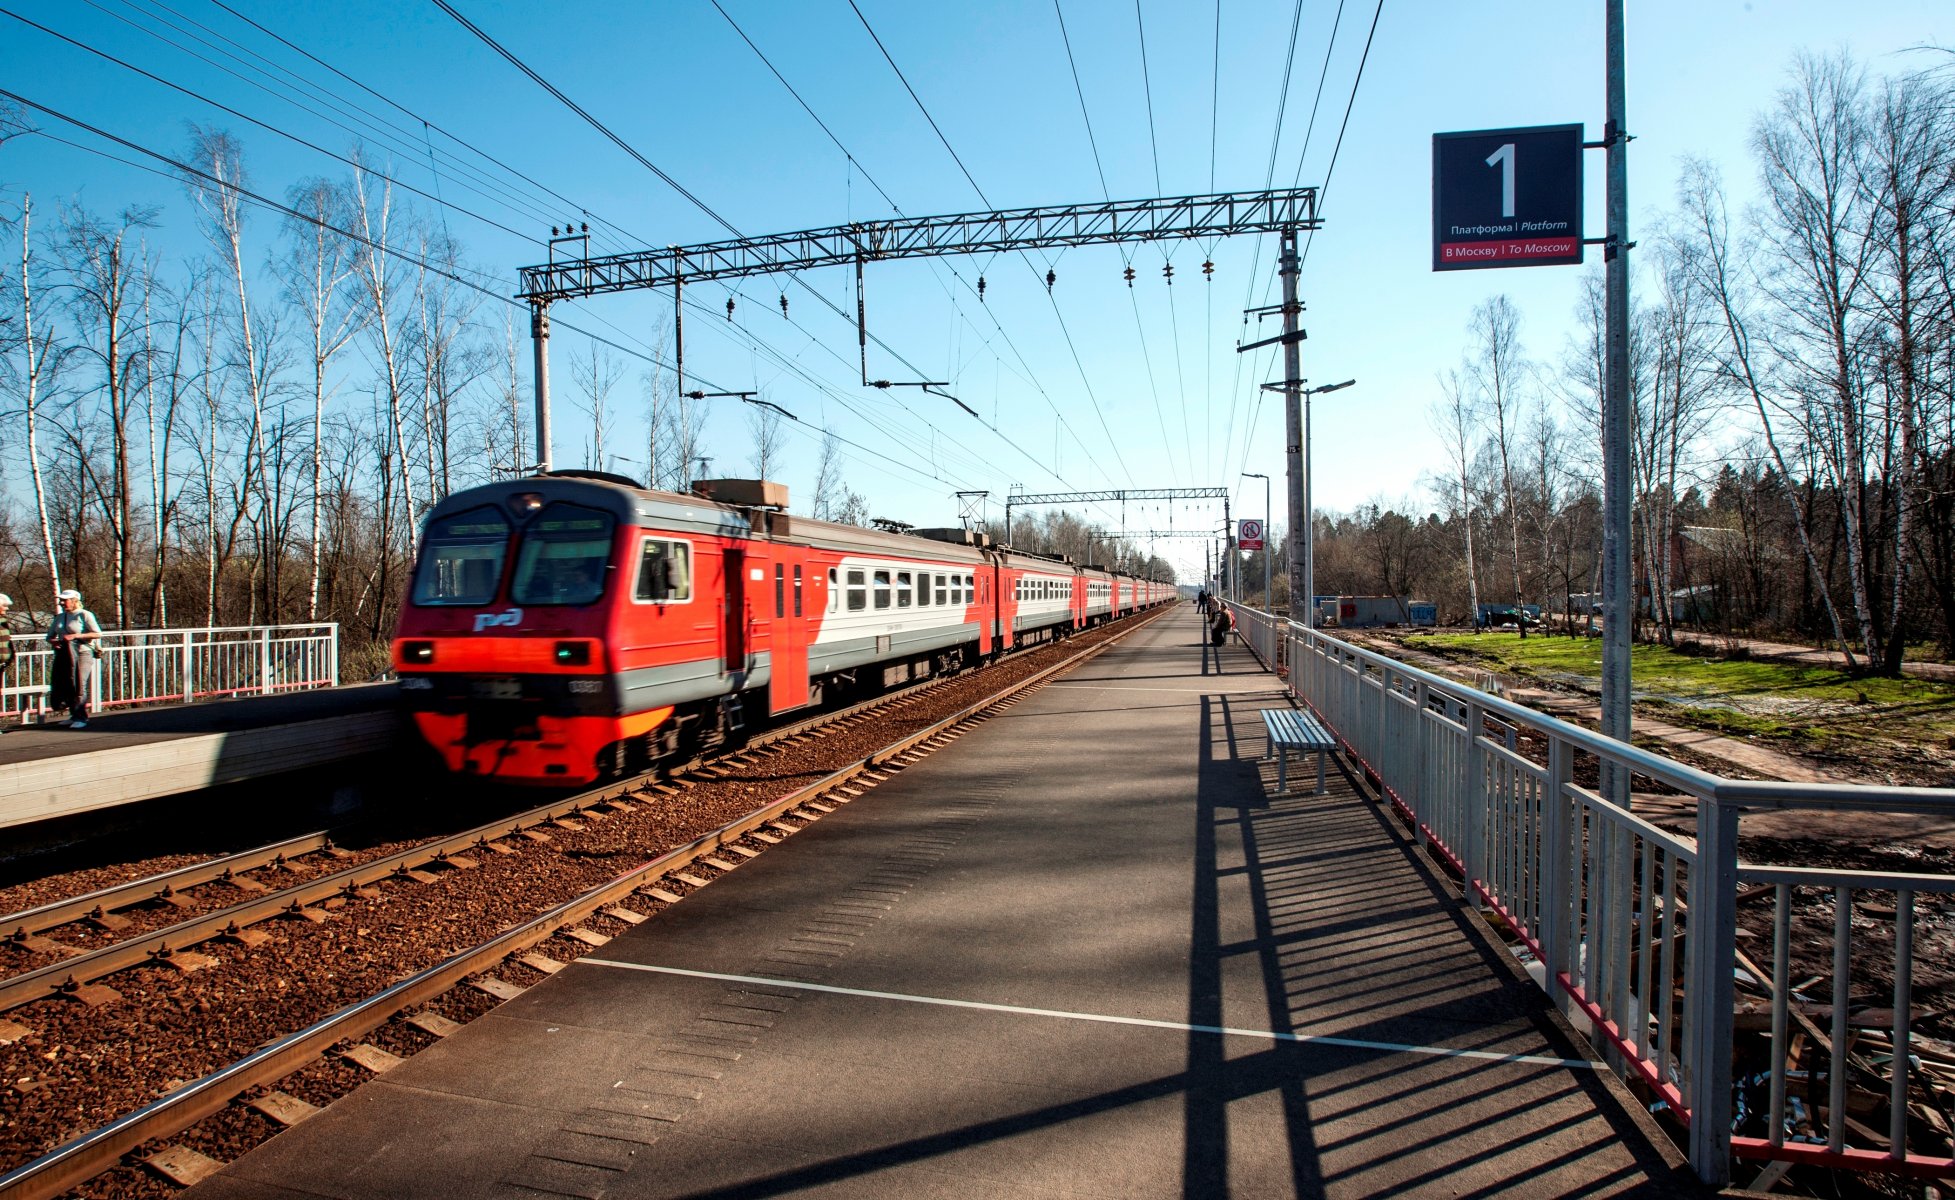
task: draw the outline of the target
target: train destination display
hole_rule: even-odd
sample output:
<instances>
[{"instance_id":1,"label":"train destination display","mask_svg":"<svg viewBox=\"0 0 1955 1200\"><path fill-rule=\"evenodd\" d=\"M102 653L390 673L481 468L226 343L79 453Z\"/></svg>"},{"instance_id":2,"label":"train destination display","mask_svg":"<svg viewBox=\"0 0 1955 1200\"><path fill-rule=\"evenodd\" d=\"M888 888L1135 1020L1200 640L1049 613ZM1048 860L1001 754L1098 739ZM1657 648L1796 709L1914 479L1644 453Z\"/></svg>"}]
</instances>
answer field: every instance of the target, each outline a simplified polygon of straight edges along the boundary
<instances>
[{"instance_id":1,"label":"train destination display","mask_svg":"<svg viewBox=\"0 0 1955 1200\"><path fill-rule=\"evenodd\" d=\"M1566 125L1434 134L1433 143L1433 270L1451 270L1523 266L1578 264L1583 260L1582 215L1583 184L1582 175L1583 126Z\"/></svg>"}]
</instances>

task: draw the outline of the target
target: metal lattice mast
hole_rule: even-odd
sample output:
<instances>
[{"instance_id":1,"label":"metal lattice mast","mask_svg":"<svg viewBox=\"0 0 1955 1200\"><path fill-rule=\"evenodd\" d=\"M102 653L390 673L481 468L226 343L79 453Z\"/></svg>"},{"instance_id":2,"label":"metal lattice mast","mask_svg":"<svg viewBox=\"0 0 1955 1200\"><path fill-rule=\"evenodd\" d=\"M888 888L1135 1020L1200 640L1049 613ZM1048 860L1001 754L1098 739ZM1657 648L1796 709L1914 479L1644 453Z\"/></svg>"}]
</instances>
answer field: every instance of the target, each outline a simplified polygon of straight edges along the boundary
<instances>
[{"instance_id":1,"label":"metal lattice mast","mask_svg":"<svg viewBox=\"0 0 1955 1200\"><path fill-rule=\"evenodd\" d=\"M673 287L676 301L683 284L885 260L1277 232L1319 228L1316 188L1283 189L859 222L813 230L562 261L521 268L521 297L532 305L535 347L540 469L549 470L551 459L548 424L548 306L555 301L652 288Z\"/></svg>"},{"instance_id":2,"label":"metal lattice mast","mask_svg":"<svg viewBox=\"0 0 1955 1200\"><path fill-rule=\"evenodd\" d=\"M1222 499L1227 507L1230 496L1229 489L1217 487L1200 488L1122 489L1063 493L1028 494L1012 493L1006 499L1006 543L1011 544L1013 507L1032 505L1075 504L1137 500Z\"/></svg>"}]
</instances>

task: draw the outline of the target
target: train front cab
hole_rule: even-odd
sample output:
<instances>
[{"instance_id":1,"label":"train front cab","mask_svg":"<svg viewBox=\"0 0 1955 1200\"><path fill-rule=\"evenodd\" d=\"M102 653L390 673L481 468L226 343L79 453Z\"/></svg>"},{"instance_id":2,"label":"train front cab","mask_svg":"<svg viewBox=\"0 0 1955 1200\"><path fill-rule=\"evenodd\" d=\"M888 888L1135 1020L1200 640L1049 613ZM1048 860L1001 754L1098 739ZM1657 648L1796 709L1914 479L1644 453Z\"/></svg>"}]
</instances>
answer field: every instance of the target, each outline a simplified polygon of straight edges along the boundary
<instances>
[{"instance_id":1,"label":"train front cab","mask_svg":"<svg viewBox=\"0 0 1955 1200\"><path fill-rule=\"evenodd\" d=\"M404 700L423 736L451 771L521 782L555 784L583 783L623 766L627 748L650 747L678 710L724 693L730 668L750 661L752 651L742 638L724 636L719 612L729 536L746 532L719 510L706 506L665 530L642 528L635 495L624 487L544 478L473 489L450 498L431 514L392 653Z\"/></svg>"}]
</instances>

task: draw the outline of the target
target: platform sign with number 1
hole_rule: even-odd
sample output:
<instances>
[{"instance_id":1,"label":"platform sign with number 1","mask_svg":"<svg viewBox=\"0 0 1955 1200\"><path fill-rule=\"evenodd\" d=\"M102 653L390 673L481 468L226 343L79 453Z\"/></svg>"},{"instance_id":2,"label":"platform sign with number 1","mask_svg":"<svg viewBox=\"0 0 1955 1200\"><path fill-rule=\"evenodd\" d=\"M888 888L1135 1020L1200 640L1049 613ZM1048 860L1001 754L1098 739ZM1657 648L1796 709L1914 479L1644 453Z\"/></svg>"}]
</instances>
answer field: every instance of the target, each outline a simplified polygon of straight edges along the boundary
<instances>
[{"instance_id":1,"label":"platform sign with number 1","mask_svg":"<svg viewBox=\"0 0 1955 1200\"><path fill-rule=\"evenodd\" d=\"M1583 193L1582 165L1583 127L1577 124L1434 134L1433 145L1433 270L1453 270L1525 266L1579 264L1583 258L1582 215Z\"/></svg>"}]
</instances>

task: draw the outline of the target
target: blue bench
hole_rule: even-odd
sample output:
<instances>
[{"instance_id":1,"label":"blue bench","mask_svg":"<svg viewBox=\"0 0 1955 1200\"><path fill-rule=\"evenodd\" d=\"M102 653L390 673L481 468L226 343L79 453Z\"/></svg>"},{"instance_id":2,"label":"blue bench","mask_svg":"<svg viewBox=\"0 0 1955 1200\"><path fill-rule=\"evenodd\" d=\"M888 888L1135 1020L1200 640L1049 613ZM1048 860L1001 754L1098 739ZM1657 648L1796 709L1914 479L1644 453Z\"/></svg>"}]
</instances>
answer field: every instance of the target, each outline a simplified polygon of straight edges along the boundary
<instances>
[{"instance_id":1,"label":"blue bench","mask_svg":"<svg viewBox=\"0 0 1955 1200\"><path fill-rule=\"evenodd\" d=\"M1317 754L1317 794L1325 791L1325 754L1337 751L1337 739L1321 721L1310 711L1284 708L1259 711L1266 727L1270 755L1278 762L1278 794L1287 794L1287 756L1291 751Z\"/></svg>"}]
</instances>

